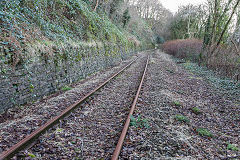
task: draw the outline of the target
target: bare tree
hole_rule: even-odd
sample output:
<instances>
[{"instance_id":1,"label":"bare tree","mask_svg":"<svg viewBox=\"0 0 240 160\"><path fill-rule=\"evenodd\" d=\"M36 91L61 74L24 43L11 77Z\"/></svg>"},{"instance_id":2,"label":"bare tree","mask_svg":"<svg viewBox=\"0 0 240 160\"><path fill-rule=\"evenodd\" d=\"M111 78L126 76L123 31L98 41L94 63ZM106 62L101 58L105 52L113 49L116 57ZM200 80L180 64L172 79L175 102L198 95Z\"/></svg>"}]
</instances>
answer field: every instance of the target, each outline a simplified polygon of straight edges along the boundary
<instances>
[{"instance_id":1,"label":"bare tree","mask_svg":"<svg viewBox=\"0 0 240 160\"><path fill-rule=\"evenodd\" d=\"M215 47L214 48L211 52L212 56L213 55L215 51L219 46L222 40L223 36L224 35L226 31L229 26L230 23L232 19L234 14L235 14L237 8L240 3L240 0L237 0L232 10L230 17L229 16L228 20L225 25L223 30L222 31L220 36Z\"/></svg>"},{"instance_id":2,"label":"bare tree","mask_svg":"<svg viewBox=\"0 0 240 160\"><path fill-rule=\"evenodd\" d=\"M169 37L168 36L170 32L166 31L169 29L169 24L170 20L168 19L171 19L173 15L172 14L170 11L163 7L162 3L158 0L129 0L129 4L136 10L138 15L146 21L150 26L156 35L160 35L165 37Z\"/></svg>"}]
</instances>

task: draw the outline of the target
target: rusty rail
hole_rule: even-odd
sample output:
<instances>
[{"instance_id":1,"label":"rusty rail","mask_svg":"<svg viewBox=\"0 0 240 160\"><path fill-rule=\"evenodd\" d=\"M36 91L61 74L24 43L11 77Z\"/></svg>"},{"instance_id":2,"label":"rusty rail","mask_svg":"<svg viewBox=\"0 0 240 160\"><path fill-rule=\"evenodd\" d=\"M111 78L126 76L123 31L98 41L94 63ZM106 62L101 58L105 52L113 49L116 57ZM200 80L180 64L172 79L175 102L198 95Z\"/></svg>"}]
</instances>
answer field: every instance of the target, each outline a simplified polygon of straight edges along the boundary
<instances>
[{"instance_id":1,"label":"rusty rail","mask_svg":"<svg viewBox=\"0 0 240 160\"><path fill-rule=\"evenodd\" d=\"M134 111L139 95L141 90L145 75L146 75L147 68L149 60L149 56L148 56L144 71L144 73L143 73L139 87L134 100L128 116L123 129L120 137L118 141L118 143L113 154L112 159L113 160L117 160L122 148L124 140L128 130L130 122L130 118L132 115Z\"/></svg>"},{"instance_id":2,"label":"rusty rail","mask_svg":"<svg viewBox=\"0 0 240 160\"><path fill-rule=\"evenodd\" d=\"M88 98L105 85L115 77L125 70L126 69L134 62L138 59L138 57L126 65L119 71L113 75L104 82L102 83L96 88L90 92L78 101L64 110L63 110L61 114L53 118L47 122L43 125L38 128L33 132L29 135L28 135L23 139L19 142L6 151L1 154L0 156L0 160L7 159L8 159L12 157L19 151L24 149L29 146L32 142L42 134L48 129L58 122L59 120L63 118L67 115L74 109L77 107L84 101Z\"/></svg>"}]
</instances>

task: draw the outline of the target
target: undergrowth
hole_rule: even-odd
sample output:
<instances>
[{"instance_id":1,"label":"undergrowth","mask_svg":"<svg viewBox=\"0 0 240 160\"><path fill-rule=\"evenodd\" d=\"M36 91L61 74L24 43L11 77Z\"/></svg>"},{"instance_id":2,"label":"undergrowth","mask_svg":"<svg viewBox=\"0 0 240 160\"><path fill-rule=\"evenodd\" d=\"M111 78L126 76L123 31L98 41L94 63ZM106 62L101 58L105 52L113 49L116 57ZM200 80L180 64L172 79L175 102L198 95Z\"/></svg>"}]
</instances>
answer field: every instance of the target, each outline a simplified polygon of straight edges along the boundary
<instances>
[{"instance_id":1,"label":"undergrowth","mask_svg":"<svg viewBox=\"0 0 240 160\"><path fill-rule=\"evenodd\" d=\"M224 76L229 77L232 79L239 80L240 74L239 75L240 63L240 58L239 53L236 53L236 49L234 49L235 47L229 44L222 44L217 50L214 56L210 57L208 52L209 52L207 48L203 49L203 44L201 40L195 39L176 39L178 40L173 40L165 42L163 45L163 50L167 53L176 57L179 58L183 59L187 61L197 62L203 66L207 66L208 68L213 70L219 74Z\"/></svg>"},{"instance_id":2,"label":"undergrowth","mask_svg":"<svg viewBox=\"0 0 240 160\"><path fill-rule=\"evenodd\" d=\"M100 9L96 11L93 10L89 1L79 0L37 0L33 1L29 0L2 0L0 3L1 8L0 13L0 22L1 26L0 31L0 62L10 64L14 67L21 62L27 52L26 53L26 48L30 48L35 45L42 45L37 52L41 51L49 53L53 50L52 45L48 45L54 43L55 46L59 46L58 43L66 45L74 43L80 44L81 43L97 43L101 42L101 45L108 46L116 45L125 47L125 49L131 48L133 49L146 44L145 39L142 34L134 33L134 35L127 30L118 25L114 24L107 14L107 13ZM46 57L49 55L42 55ZM134 31L138 29L133 29Z\"/></svg>"},{"instance_id":3,"label":"undergrowth","mask_svg":"<svg viewBox=\"0 0 240 160\"><path fill-rule=\"evenodd\" d=\"M87 3L81 0L73 0L69 1L63 0L39 0L35 1L23 0L16 0L12 1L4 0L1 2L1 6L4 6L0 13L0 16L3 27L2 31L4 34L8 34L7 31L10 31L12 35L18 40L26 38L21 28L23 27L31 33L36 34L34 31L34 27L36 27L48 38L53 40L57 39L66 40L70 38L72 39L85 40L93 40L97 39L102 40L110 40L110 41L126 43L127 41L126 37L110 20L103 12L98 14L98 13L92 11Z\"/></svg>"},{"instance_id":4,"label":"undergrowth","mask_svg":"<svg viewBox=\"0 0 240 160\"><path fill-rule=\"evenodd\" d=\"M209 81L213 86L219 89L224 90L230 92L234 94L240 94L240 82L235 81L230 79L231 78L221 77L217 75L217 74L210 70L205 67L199 66L198 64L190 62L185 63L181 64L184 68L197 75L203 77Z\"/></svg>"}]
</instances>

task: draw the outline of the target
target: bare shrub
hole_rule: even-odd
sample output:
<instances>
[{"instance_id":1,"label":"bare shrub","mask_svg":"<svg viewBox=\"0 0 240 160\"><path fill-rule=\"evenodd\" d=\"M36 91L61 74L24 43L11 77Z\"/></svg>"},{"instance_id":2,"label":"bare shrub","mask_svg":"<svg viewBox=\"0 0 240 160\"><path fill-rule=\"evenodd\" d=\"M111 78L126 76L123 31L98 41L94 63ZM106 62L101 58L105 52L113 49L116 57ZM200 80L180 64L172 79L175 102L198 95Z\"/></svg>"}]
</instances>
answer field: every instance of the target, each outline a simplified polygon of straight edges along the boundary
<instances>
[{"instance_id":1,"label":"bare shrub","mask_svg":"<svg viewBox=\"0 0 240 160\"><path fill-rule=\"evenodd\" d=\"M238 80L240 79L240 57L237 52L236 48L232 45L221 45L211 58L207 60L207 67L216 71L221 75L229 77L233 79ZM206 55L206 52L204 52L204 55Z\"/></svg>"},{"instance_id":2,"label":"bare shrub","mask_svg":"<svg viewBox=\"0 0 240 160\"><path fill-rule=\"evenodd\" d=\"M188 39L184 40L182 39L178 39L180 40L167 41L167 42L163 44L163 50L167 53L179 58L186 58L190 60L197 61L200 53L201 53L202 49L202 41L197 39Z\"/></svg>"},{"instance_id":3,"label":"bare shrub","mask_svg":"<svg viewBox=\"0 0 240 160\"><path fill-rule=\"evenodd\" d=\"M240 57L238 51L240 50L233 45L220 45L218 49L215 52L213 56L208 56L207 51L210 49L202 50L202 41L197 39L190 39L182 40L184 39L180 39L178 40L174 40L166 42L163 45L163 50L167 53L176 57L194 61L199 63L200 64L205 65L209 68L216 71L220 75L229 77L238 81L239 81L240 77Z\"/></svg>"}]
</instances>

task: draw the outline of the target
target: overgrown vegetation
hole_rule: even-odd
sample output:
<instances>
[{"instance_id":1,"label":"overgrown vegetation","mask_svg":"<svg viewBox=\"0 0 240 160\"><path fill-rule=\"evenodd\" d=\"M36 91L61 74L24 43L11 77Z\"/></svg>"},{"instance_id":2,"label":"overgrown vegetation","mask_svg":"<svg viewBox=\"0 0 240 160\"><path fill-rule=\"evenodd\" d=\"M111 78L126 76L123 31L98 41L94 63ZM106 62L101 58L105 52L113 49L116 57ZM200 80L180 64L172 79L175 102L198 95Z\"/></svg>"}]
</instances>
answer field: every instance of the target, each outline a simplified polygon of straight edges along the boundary
<instances>
[{"instance_id":1,"label":"overgrown vegetation","mask_svg":"<svg viewBox=\"0 0 240 160\"><path fill-rule=\"evenodd\" d=\"M93 12L87 3L81 0L73 0L69 1L63 0L43 0L33 1L23 0L7 1L3 0L5 1L1 1L1 6L4 6L3 10L1 13L1 20L3 24L3 30L4 34L5 34L20 34L14 38L18 39L16 40L29 38L31 37L25 37L29 34L33 34L36 36L36 32L40 32L40 35L44 36L51 40L61 39L59 40L66 40L70 39L91 41L92 40L110 40L116 42L126 42L126 36L114 25L103 11L99 11L99 13ZM34 37L40 39L42 37Z\"/></svg>"},{"instance_id":2,"label":"overgrown vegetation","mask_svg":"<svg viewBox=\"0 0 240 160\"><path fill-rule=\"evenodd\" d=\"M233 79L227 78L223 78L219 76L215 75L217 74L215 73L207 68L207 67L197 65L196 63L187 62L182 64L183 67L188 70L194 74L199 75L197 76L203 77L207 80L216 88L223 91L224 92L226 91L234 95L238 95L240 91L240 83L232 80Z\"/></svg>"},{"instance_id":3,"label":"overgrown vegetation","mask_svg":"<svg viewBox=\"0 0 240 160\"><path fill-rule=\"evenodd\" d=\"M23 63L23 59L28 56L26 50L35 46L43 45L41 47L37 47L42 51L46 51L50 55L43 55L46 57L51 56L51 51L57 48L52 48L53 45L59 46L69 44L77 44L79 48L84 44L94 44L107 46L112 44L116 44L128 48L134 48L147 44L153 44L150 37L154 37L152 33L144 36L137 32L140 25L136 21L136 25L131 30L135 30L136 35L130 33L128 24L130 23L131 16L126 8L124 13L120 12L124 7L124 3L122 0L114 1L104 1L97 5L96 1L74 0L69 1L65 0L38 0L34 1L26 0L16 0L12 1L4 0L0 2L1 9L0 12L1 33L0 40L0 56L3 63L11 64L14 68L18 64ZM119 18L123 20L117 21L114 20ZM146 23L145 27L150 28Z\"/></svg>"},{"instance_id":4,"label":"overgrown vegetation","mask_svg":"<svg viewBox=\"0 0 240 160\"><path fill-rule=\"evenodd\" d=\"M220 74L238 80L240 79L240 27L240 0L207 0L207 3L202 4L198 5L188 5L180 7L177 13L172 20L169 26L171 33L170 38L174 40L166 43L163 48L167 53L178 56L177 57L190 59L196 61L200 64L216 71Z\"/></svg>"},{"instance_id":5,"label":"overgrown vegetation","mask_svg":"<svg viewBox=\"0 0 240 160\"><path fill-rule=\"evenodd\" d=\"M179 58L184 58L188 60L198 61L200 54L202 50L202 41L196 39L192 39L182 40L178 39L180 40L167 41L167 42L163 44L163 48L165 52Z\"/></svg>"}]
</instances>

